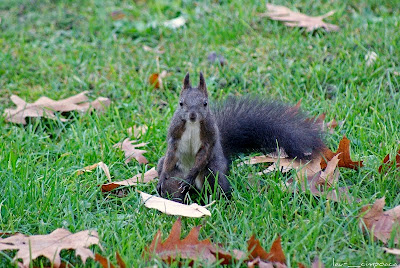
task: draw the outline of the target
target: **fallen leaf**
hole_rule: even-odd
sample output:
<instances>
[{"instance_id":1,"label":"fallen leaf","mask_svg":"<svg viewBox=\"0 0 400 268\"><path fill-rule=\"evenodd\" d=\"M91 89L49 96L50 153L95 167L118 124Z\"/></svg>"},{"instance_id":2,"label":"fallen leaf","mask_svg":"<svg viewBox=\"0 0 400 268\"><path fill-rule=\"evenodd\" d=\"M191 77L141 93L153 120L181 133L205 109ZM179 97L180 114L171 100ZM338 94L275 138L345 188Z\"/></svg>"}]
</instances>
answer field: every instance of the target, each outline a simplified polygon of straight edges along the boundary
<instances>
[{"instance_id":1,"label":"fallen leaf","mask_svg":"<svg viewBox=\"0 0 400 268\"><path fill-rule=\"evenodd\" d=\"M283 157L278 157L274 155L271 154L267 155L251 157L249 161L245 161L244 164L270 163L274 163L265 170L257 174L259 175L266 174L280 169L283 174L289 171L294 168L299 175L296 177L302 178L313 175L317 173L321 170L320 163L320 158L315 158L309 161L294 160L289 158ZM238 165L242 165L242 163Z\"/></svg>"},{"instance_id":2,"label":"fallen leaf","mask_svg":"<svg viewBox=\"0 0 400 268\"><path fill-rule=\"evenodd\" d=\"M141 164L147 164L148 160L142 155L148 151L137 149L135 148L140 147L147 145L149 143L145 143L133 144L137 140L131 140L127 137L121 144L121 142L114 145L115 146L112 147L121 149L125 154L125 163L129 163L130 162L132 158L134 158Z\"/></svg>"},{"instance_id":3,"label":"fallen leaf","mask_svg":"<svg viewBox=\"0 0 400 268\"><path fill-rule=\"evenodd\" d=\"M329 161L328 161L326 169L320 173L320 176L318 177L317 184L318 185L324 186L329 188L330 187L335 183L338 181L339 173L339 169L336 168L338 164L339 160L340 153L335 156Z\"/></svg>"},{"instance_id":4,"label":"fallen leaf","mask_svg":"<svg viewBox=\"0 0 400 268\"><path fill-rule=\"evenodd\" d=\"M325 169L326 167L326 160L330 161L334 156L340 154L338 166L340 167L344 167L357 170L358 168L363 167L363 161L359 161L355 162L351 160L350 153L350 140L345 137L347 136L343 136L342 140L340 141L338 149L335 153L330 150L327 148L324 149L322 153L325 159L321 159L321 169Z\"/></svg>"},{"instance_id":5,"label":"fallen leaf","mask_svg":"<svg viewBox=\"0 0 400 268\"><path fill-rule=\"evenodd\" d=\"M400 255L400 249L392 248L387 248L383 247L384 251L387 253L395 255Z\"/></svg>"},{"instance_id":6,"label":"fallen leaf","mask_svg":"<svg viewBox=\"0 0 400 268\"><path fill-rule=\"evenodd\" d=\"M320 261L318 257L316 257L313 262L311 267L314 268L323 268L325 267L323 263Z\"/></svg>"},{"instance_id":7,"label":"fallen leaf","mask_svg":"<svg viewBox=\"0 0 400 268\"><path fill-rule=\"evenodd\" d=\"M150 75L149 80L149 84L153 86L157 89L160 88L162 89L163 88L163 84L162 79L166 77L167 76L167 72L165 70L160 73L154 73Z\"/></svg>"},{"instance_id":8,"label":"fallen leaf","mask_svg":"<svg viewBox=\"0 0 400 268\"><path fill-rule=\"evenodd\" d=\"M187 20L183 17L182 16L175 18L164 22L164 26L172 29L176 29L185 25L186 21Z\"/></svg>"},{"instance_id":9,"label":"fallen leaf","mask_svg":"<svg viewBox=\"0 0 400 268\"><path fill-rule=\"evenodd\" d=\"M192 217L196 218L204 216L211 216L210 210L207 210L205 206L201 206L195 203L191 204L192 205L187 205L169 200L159 197L153 196L143 192L140 192L144 205L148 208L153 208L158 210L163 213L170 215L178 215L186 217Z\"/></svg>"},{"instance_id":10,"label":"fallen leaf","mask_svg":"<svg viewBox=\"0 0 400 268\"><path fill-rule=\"evenodd\" d=\"M95 261L99 262L102 266L104 268L115 268L115 266L105 257L101 255L96 253L95 257ZM120 253L116 252L116 256L117 262L119 268L125 268L126 266L125 262L123 260L119 254Z\"/></svg>"},{"instance_id":11,"label":"fallen leaf","mask_svg":"<svg viewBox=\"0 0 400 268\"><path fill-rule=\"evenodd\" d=\"M157 171L153 168L144 173L142 180L142 174L140 173L131 178L130 179L117 182L113 182L105 184L103 184L101 188L102 192L106 192L111 191L118 187L123 186L133 186L138 184L139 183L147 183L154 180L158 175Z\"/></svg>"},{"instance_id":12,"label":"fallen leaf","mask_svg":"<svg viewBox=\"0 0 400 268\"><path fill-rule=\"evenodd\" d=\"M280 236L274 241L271 247L270 252L266 252L261 246L259 240L255 239L255 236L253 235L248 242L249 260L253 260L257 258L260 258L261 260L273 262L277 262L282 264L286 264L286 259L283 252L281 244L281 240Z\"/></svg>"},{"instance_id":13,"label":"fallen leaf","mask_svg":"<svg viewBox=\"0 0 400 268\"><path fill-rule=\"evenodd\" d=\"M128 128L127 131L130 136L132 136L132 133L135 138L141 137L140 136L145 134L147 132L148 128L146 125L136 126L135 124L135 126Z\"/></svg>"},{"instance_id":14,"label":"fallen leaf","mask_svg":"<svg viewBox=\"0 0 400 268\"><path fill-rule=\"evenodd\" d=\"M115 20L121 20L126 17L126 16L123 11L113 11L111 14L112 19Z\"/></svg>"},{"instance_id":15,"label":"fallen leaf","mask_svg":"<svg viewBox=\"0 0 400 268\"><path fill-rule=\"evenodd\" d=\"M88 257L94 258L94 254L88 247L92 245L96 245L100 246L97 232L86 230L73 234L67 230L59 228L47 235L40 235L28 236L21 234L17 234L13 236L3 239L0 238L0 250L17 250L14 260L22 259L22 267L30 267L31 260L35 260L37 257L42 256L48 258L55 267L59 267L61 264L60 252L64 249L75 249L76 255L81 257L83 263L85 263Z\"/></svg>"},{"instance_id":16,"label":"fallen leaf","mask_svg":"<svg viewBox=\"0 0 400 268\"><path fill-rule=\"evenodd\" d=\"M365 56L366 65L369 66L370 66L375 62L378 57L378 56L375 52L371 51L368 51L368 52Z\"/></svg>"},{"instance_id":17,"label":"fallen leaf","mask_svg":"<svg viewBox=\"0 0 400 268\"><path fill-rule=\"evenodd\" d=\"M394 228L394 241L396 244L399 243L400 235L400 206L396 206L395 208L388 210L384 212L383 208L385 204L385 196L384 198L377 199L373 205L369 205L365 206L361 209L362 214L364 214L362 217L362 221L367 229L372 232L375 237L385 243L387 243L391 237ZM364 229L364 227L361 223L361 228Z\"/></svg>"},{"instance_id":18,"label":"fallen leaf","mask_svg":"<svg viewBox=\"0 0 400 268\"><path fill-rule=\"evenodd\" d=\"M76 171L77 176L78 175L82 175L83 173L91 171L95 169L99 166L104 172L109 181L111 181L111 177L108 166L104 163L102 162L100 162L89 166L87 166L82 169Z\"/></svg>"},{"instance_id":19,"label":"fallen leaf","mask_svg":"<svg viewBox=\"0 0 400 268\"><path fill-rule=\"evenodd\" d=\"M42 97L33 103L28 103L23 100L19 97L13 94L10 99L13 103L17 105L17 108L13 109L11 108L5 109L4 116L6 117L6 121L15 123L26 124L25 117L43 117L53 119L57 118L54 112L63 112L78 111L82 112L87 111L91 109L102 109L110 104L110 100L106 98L100 97L96 100L92 102L88 102L88 99L86 95L87 91L85 91L74 96L64 99L57 101L51 99L46 97ZM63 121L67 121L67 119L61 117L60 120Z\"/></svg>"},{"instance_id":20,"label":"fallen leaf","mask_svg":"<svg viewBox=\"0 0 400 268\"><path fill-rule=\"evenodd\" d=\"M150 246L145 248L144 253L149 255L151 257L158 257L169 264L178 258L193 260L202 260L212 264L215 260L220 259L219 252L221 252L223 256L225 254L220 250L207 239L199 241L198 237L201 226L194 227L184 239L180 240L181 228L181 219L179 218L174 224L168 237L163 243L161 230L158 231L153 240Z\"/></svg>"},{"instance_id":21,"label":"fallen leaf","mask_svg":"<svg viewBox=\"0 0 400 268\"><path fill-rule=\"evenodd\" d=\"M400 150L399 150L396 155L395 160L393 160L389 161L390 157L390 155L389 154L385 156L384 161L383 159L383 164L379 167L378 171L381 173L385 166L389 168L385 170L387 171L392 167L394 166L399 169L400 169Z\"/></svg>"},{"instance_id":22,"label":"fallen leaf","mask_svg":"<svg viewBox=\"0 0 400 268\"><path fill-rule=\"evenodd\" d=\"M143 45L143 50L147 52L151 52L159 54L161 54L165 53L165 50L160 48L152 48L146 45Z\"/></svg>"},{"instance_id":23,"label":"fallen leaf","mask_svg":"<svg viewBox=\"0 0 400 268\"><path fill-rule=\"evenodd\" d=\"M323 19L330 16L334 14L334 11L330 11L324 15L314 17L303 14L299 12L295 12L284 6L269 4L267 5L268 12L260 15L263 17L268 17L273 20L283 21L286 26L293 27L299 27L306 28L307 31L313 31L319 28L324 28L327 32L332 31L339 31L339 26L323 22Z\"/></svg>"}]
</instances>

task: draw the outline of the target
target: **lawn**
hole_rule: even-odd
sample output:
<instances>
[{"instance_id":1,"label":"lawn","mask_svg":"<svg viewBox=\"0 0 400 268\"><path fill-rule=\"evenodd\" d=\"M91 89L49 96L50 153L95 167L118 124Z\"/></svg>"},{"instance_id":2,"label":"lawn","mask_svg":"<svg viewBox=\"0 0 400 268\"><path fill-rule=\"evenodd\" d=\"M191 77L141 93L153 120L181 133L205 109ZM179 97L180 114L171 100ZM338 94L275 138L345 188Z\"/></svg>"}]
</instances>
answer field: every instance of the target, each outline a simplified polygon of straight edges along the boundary
<instances>
[{"instance_id":1,"label":"lawn","mask_svg":"<svg viewBox=\"0 0 400 268\"><path fill-rule=\"evenodd\" d=\"M0 232L19 232L30 235L47 234L62 226L73 232L89 229L98 230L104 251L96 247L92 248L115 262L115 251L119 252L130 267L161 265L159 260L144 261L142 251L160 228L165 239L176 217L166 215L142 206L140 197L134 188L128 188L124 197L102 193L99 185L108 181L102 170L77 176L75 170L102 161L107 164L115 181L126 179L154 167L165 151L167 128L177 103L182 80L187 71L197 80L199 71L204 71L211 99L220 101L230 95L258 94L295 105L302 98L302 109L314 117L326 112L327 120L345 121L334 132L326 134L326 144L334 151L344 134L350 139L352 159L364 161L365 166L358 170L341 169L340 185L351 186L350 193L361 202L335 202L300 192L294 194L285 190L281 182L289 179L278 172L270 175L258 176L263 166L237 166L235 161L229 179L234 189L231 200L219 200L209 208L213 216L199 219L183 218L183 234L187 234L193 226L203 225L200 236L221 244L228 250L247 248L246 242L253 233L267 250L278 235L282 236L282 245L289 266L296 267L299 261L309 266L317 256L330 268L334 262L355 265L384 261L396 263L395 256L384 253L382 247L396 247L392 241L385 245L360 229L358 216L361 207L385 196L387 209L400 205L400 171L393 171L383 175L377 170L387 153L393 154L400 148L400 48L400 10L390 1L365 0L361 1L274 1L315 17L335 9L335 14L325 20L342 28L337 32L317 31L310 33L258 15L266 11L264 1L190 1L138 1L82 0L76 1L4 0L0 2L0 113L14 105L9 98L13 93L30 102L44 96L59 100L89 89L91 99L102 96L111 98L112 103L105 113L70 114L71 121L33 119L25 126L5 122L3 114L0 120ZM146 143L148 166L133 161L125 165L124 153L112 147L129 136L127 128L146 124L150 128L138 141ZM161 89L155 89L147 82L150 75L164 70L168 72ZM163 26L163 22L183 15L188 20L183 27L172 29ZM0 252L0 267L11 267L15 252ZM207 58L212 51L225 57L226 64L211 63ZM71 252L62 252L63 259L74 265L83 266ZM138 185L137 189L156 195L156 183ZM377 60L368 65L365 56L373 51ZM143 45L164 50L162 54L144 50ZM121 10L125 16L117 21L110 14ZM37 266L50 264L43 259L35 262ZM86 266L98 267L91 259Z\"/></svg>"}]
</instances>

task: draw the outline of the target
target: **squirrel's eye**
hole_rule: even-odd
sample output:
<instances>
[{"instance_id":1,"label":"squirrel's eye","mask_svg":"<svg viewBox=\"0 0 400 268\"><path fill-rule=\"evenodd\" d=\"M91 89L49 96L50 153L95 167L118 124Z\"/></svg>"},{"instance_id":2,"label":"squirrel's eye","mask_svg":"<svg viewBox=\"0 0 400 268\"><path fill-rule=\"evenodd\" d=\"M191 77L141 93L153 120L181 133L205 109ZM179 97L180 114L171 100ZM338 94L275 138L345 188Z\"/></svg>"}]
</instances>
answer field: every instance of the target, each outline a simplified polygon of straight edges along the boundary
<instances>
[{"instance_id":1,"label":"squirrel's eye","mask_svg":"<svg viewBox=\"0 0 400 268\"><path fill-rule=\"evenodd\" d=\"M181 100L179 103L180 106L183 106L183 102Z\"/></svg>"},{"instance_id":2,"label":"squirrel's eye","mask_svg":"<svg viewBox=\"0 0 400 268\"><path fill-rule=\"evenodd\" d=\"M208 103L206 102L208 101L204 101L204 103L203 103L205 107L206 107Z\"/></svg>"}]
</instances>

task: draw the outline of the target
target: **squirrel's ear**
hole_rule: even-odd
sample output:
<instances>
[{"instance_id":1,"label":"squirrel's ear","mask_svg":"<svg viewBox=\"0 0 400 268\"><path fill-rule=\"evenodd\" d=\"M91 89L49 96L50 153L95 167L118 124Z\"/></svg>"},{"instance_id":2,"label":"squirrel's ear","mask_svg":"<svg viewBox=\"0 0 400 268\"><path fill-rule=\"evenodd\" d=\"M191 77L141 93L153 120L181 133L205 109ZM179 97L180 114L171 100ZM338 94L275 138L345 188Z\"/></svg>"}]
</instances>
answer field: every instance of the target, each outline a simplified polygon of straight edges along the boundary
<instances>
[{"instance_id":1,"label":"squirrel's ear","mask_svg":"<svg viewBox=\"0 0 400 268\"><path fill-rule=\"evenodd\" d=\"M205 80L202 72L200 72L200 76L199 85L198 87L200 91L203 91L206 95L207 93L207 89Z\"/></svg>"},{"instance_id":2,"label":"squirrel's ear","mask_svg":"<svg viewBox=\"0 0 400 268\"><path fill-rule=\"evenodd\" d=\"M188 71L184 79L183 85L183 89L187 89L192 87L191 86L189 73Z\"/></svg>"}]
</instances>

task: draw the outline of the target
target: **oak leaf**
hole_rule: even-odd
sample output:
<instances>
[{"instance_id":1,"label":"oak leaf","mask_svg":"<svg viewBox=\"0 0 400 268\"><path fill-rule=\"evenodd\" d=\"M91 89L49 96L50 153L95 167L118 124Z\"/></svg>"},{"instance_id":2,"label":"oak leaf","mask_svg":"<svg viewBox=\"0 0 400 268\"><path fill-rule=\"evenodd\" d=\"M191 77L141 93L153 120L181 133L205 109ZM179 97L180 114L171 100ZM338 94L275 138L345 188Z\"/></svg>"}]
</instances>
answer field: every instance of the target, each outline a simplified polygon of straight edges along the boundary
<instances>
[{"instance_id":1,"label":"oak leaf","mask_svg":"<svg viewBox=\"0 0 400 268\"><path fill-rule=\"evenodd\" d=\"M179 218L173 225L170 233L167 239L162 243L162 234L160 230L158 231L150 245L151 246L145 248L144 253L151 257L157 256L165 262L170 263L177 259L177 258L193 260L202 260L211 263L215 262L217 260L221 260L221 256L225 256L230 255L218 249L218 247L211 243L210 239L200 240L198 238L201 226L194 227L184 239L180 240L181 230L181 219ZM226 263L224 257L222 257L224 263Z\"/></svg>"},{"instance_id":2,"label":"oak leaf","mask_svg":"<svg viewBox=\"0 0 400 268\"><path fill-rule=\"evenodd\" d=\"M143 135L147 132L148 128L148 126L144 125L138 126L134 125L134 126L127 129L128 134L131 136L133 135L136 139L137 138Z\"/></svg>"},{"instance_id":3,"label":"oak leaf","mask_svg":"<svg viewBox=\"0 0 400 268\"><path fill-rule=\"evenodd\" d=\"M339 144L338 149L336 152L332 152L329 148L325 148L322 153L325 159L321 159L321 169L325 169L327 164L326 159L327 161L331 160L334 156L340 154L338 166L340 167L344 167L357 170L358 168L363 167L363 161L352 161L350 155L350 140L345 137L347 136L343 136L343 137Z\"/></svg>"},{"instance_id":4,"label":"oak leaf","mask_svg":"<svg viewBox=\"0 0 400 268\"><path fill-rule=\"evenodd\" d=\"M11 101L18 106L14 108L5 109L4 114L6 118L6 121L14 123L26 124L25 117L43 117L51 119L57 119L55 112L63 112L78 111L83 112L92 109L101 110L110 105L110 99L101 97L92 102L88 102L88 97L86 96L87 90L74 96L56 101L46 97L42 97L33 103L28 103L16 95L10 97ZM60 118L61 121L68 121L64 118Z\"/></svg>"},{"instance_id":5,"label":"oak leaf","mask_svg":"<svg viewBox=\"0 0 400 268\"><path fill-rule=\"evenodd\" d=\"M379 167L378 171L381 173L384 168L384 167L388 167L389 169L394 166L399 169L400 169L400 149L396 154L395 160L388 161L390 160L390 156L389 154L385 156L384 161L383 159L383 164ZM386 170L387 172L387 169Z\"/></svg>"},{"instance_id":6,"label":"oak leaf","mask_svg":"<svg viewBox=\"0 0 400 268\"><path fill-rule=\"evenodd\" d=\"M40 256L48 258L55 267L59 267L61 264L60 252L64 249L75 249L76 255L81 257L84 264L88 258L94 258L93 252L88 247L92 245L100 245L98 235L96 231L92 231L86 230L73 234L67 230L59 228L47 235L40 235L28 236L21 234L17 234L13 236L3 239L0 238L0 250L18 250L14 259L16 261L22 259L21 267L30 267L31 260L33 260Z\"/></svg>"},{"instance_id":7,"label":"oak leaf","mask_svg":"<svg viewBox=\"0 0 400 268\"><path fill-rule=\"evenodd\" d=\"M154 180L158 175L158 174L154 167L143 174L143 180L142 178L142 174L140 173L131 178L130 179L117 182L112 182L105 184L103 184L101 188L102 192L106 192L111 191L118 187L123 186L133 186L138 184L139 183L147 183Z\"/></svg>"},{"instance_id":8,"label":"oak leaf","mask_svg":"<svg viewBox=\"0 0 400 268\"><path fill-rule=\"evenodd\" d=\"M361 210L362 214L364 214L361 219L367 229L372 232L375 237L385 243L389 241L393 232L394 236L394 242L397 244L400 240L400 205L392 209L383 212L383 208L385 204L385 197L381 198L376 200L374 204L365 206ZM365 227L361 224L362 229Z\"/></svg>"},{"instance_id":9,"label":"oak leaf","mask_svg":"<svg viewBox=\"0 0 400 268\"><path fill-rule=\"evenodd\" d=\"M273 20L283 21L286 26L293 27L299 27L306 28L306 30L310 32L315 30L319 28L323 28L327 31L339 31L339 26L323 22L323 19L330 16L334 14L334 11L330 11L324 15L315 17L306 15L299 12L295 12L284 6L269 4L267 5L268 12L260 15L263 17L268 17Z\"/></svg>"},{"instance_id":10,"label":"oak leaf","mask_svg":"<svg viewBox=\"0 0 400 268\"><path fill-rule=\"evenodd\" d=\"M188 205L176 202L159 197L155 196L142 192L140 192L143 201L145 206L149 208L153 208L158 210L166 214L173 215L177 215L187 217L192 217L196 218L204 216L211 216L210 210L207 210L206 206L201 206L195 203ZM208 206L212 204L211 202Z\"/></svg>"},{"instance_id":11,"label":"oak leaf","mask_svg":"<svg viewBox=\"0 0 400 268\"><path fill-rule=\"evenodd\" d=\"M95 257L95 261L99 262L103 268L115 268L115 266L105 257L101 255L96 253ZM126 266L125 262L123 260L119 254L120 253L116 252L116 256L118 267L119 268L125 268Z\"/></svg>"},{"instance_id":12,"label":"oak leaf","mask_svg":"<svg viewBox=\"0 0 400 268\"><path fill-rule=\"evenodd\" d=\"M281 239L280 235L273 243L271 247L270 252L265 251L261 246L259 240L255 239L255 236L253 235L248 242L249 260L251 261L257 258L259 258L264 261L275 262L279 263L284 264L286 263L286 259L282 249L281 243Z\"/></svg>"},{"instance_id":13,"label":"oak leaf","mask_svg":"<svg viewBox=\"0 0 400 268\"><path fill-rule=\"evenodd\" d=\"M129 163L134 157L140 164L147 164L148 160L142 155L148 151L137 149L135 148L140 147L147 145L149 143L145 143L133 144L137 140L131 140L127 138L122 142L123 143L119 142L112 147L121 149L125 154L125 163Z\"/></svg>"}]
</instances>

